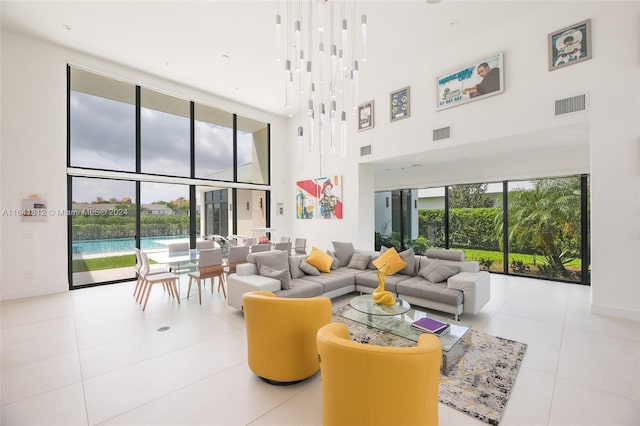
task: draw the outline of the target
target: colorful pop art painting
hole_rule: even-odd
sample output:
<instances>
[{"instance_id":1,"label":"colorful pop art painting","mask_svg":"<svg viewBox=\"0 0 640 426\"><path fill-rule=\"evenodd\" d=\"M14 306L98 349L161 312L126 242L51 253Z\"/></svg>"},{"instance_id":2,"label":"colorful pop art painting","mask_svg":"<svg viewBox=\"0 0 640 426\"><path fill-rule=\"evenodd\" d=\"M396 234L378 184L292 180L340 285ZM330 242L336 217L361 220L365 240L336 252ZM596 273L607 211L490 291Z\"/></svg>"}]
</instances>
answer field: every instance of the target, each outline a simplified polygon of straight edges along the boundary
<instances>
[{"instance_id":1,"label":"colorful pop art painting","mask_svg":"<svg viewBox=\"0 0 640 426\"><path fill-rule=\"evenodd\" d=\"M316 201L317 191L315 179L309 179L296 182L296 219L313 219L316 214L317 199Z\"/></svg>"},{"instance_id":2,"label":"colorful pop art painting","mask_svg":"<svg viewBox=\"0 0 640 426\"><path fill-rule=\"evenodd\" d=\"M342 219L342 181L341 176L337 176L324 177L296 182L296 218L301 219Z\"/></svg>"},{"instance_id":3,"label":"colorful pop art painting","mask_svg":"<svg viewBox=\"0 0 640 426\"><path fill-rule=\"evenodd\" d=\"M317 197L318 213L318 218L323 219L342 219L342 195L341 176L331 176L329 177L321 177L317 179L317 187L318 193Z\"/></svg>"}]
</instances>

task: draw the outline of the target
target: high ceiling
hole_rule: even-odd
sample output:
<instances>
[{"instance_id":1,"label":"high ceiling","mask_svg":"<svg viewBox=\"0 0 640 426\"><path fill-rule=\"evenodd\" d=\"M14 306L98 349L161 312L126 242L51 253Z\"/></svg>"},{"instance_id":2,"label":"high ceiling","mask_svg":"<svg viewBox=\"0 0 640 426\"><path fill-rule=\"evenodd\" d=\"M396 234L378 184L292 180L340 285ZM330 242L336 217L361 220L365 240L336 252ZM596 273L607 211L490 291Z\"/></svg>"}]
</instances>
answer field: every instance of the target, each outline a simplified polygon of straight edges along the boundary
<instances>
[{"instance_id":1,"label":"high ceiling","mask_svg":"<svg viewBox=\"0 0 640 426\"><path fill-rule=\"evenodd\" d=\"M283 115L288 113L283 104L282 64L277 63L274 24L278 6L284 16L286 1L126 1L1 1L3 27L27 34L157 75L268 111ZM387 32L388 22L403 22L394 31L396 40L437 40L443 36L452 41L472 35L483 28L495 28L510 18L521 16L535 6L535 2L443 1L437 4L429 4L424 0L407 1L361 1L358 6L368 15L370 32ZM388 47L369 43L369 55L372 60L388 51Z\"/></svg>"},{"instance_id":2,"label":"high ceiling","mask_svg":"<svg viewBox=\"0 0 640 426\"><path fill-rule=\"evenodd\" d=\"M282 64L277 63L274 24L278 8L285 9L286 0L274 1L217 0L201 1L4 1L0 3L3 28L26 34L118 63L282 116L290 114L284 105ZM443 0L434 4L425 0L391 1L358 1L358 7L368 15L370 41L368 51L369 63L382 63L391 50L419 49L423 56L439 39L454 42L472 38L480 32L494 30L510 20L519 19L549 4L543 1L479 1ZM422 158L387 160L377 165L377 169L396 168L407 162L455 161L461 154L451 150L438 154L430 153ZM512 144L496 141L479 147L483 155L503 154ZM567 138L584 140L584 135L570 131ZM550 145L560 136L556 131L555 136L546 138ZM412 54L402 57L410 62ZM474 154L466 147L467 156ZM293 8L300 2L292 1Z\"/></svg>"}]
</instances>

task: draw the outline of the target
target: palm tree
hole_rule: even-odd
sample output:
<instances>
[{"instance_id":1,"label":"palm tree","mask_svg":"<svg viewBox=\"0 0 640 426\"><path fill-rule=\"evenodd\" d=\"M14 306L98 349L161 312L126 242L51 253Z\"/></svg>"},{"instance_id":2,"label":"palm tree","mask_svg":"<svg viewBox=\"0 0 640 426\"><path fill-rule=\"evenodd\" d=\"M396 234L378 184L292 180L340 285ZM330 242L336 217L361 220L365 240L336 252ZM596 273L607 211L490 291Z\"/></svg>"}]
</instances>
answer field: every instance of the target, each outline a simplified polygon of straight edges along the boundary
<instances>
[{"instance_id":1,"label":"palm tree","mask_svg":"<svg viewBox=\"0 0 640 426\"><path fill-rule=\"evenodd\" d=\"M509 193L509 238L511 251L530 252L542 255L543 259L542 269L552 273L564 274L566 264L579 257L580 227L580 180L576 178L538 179L532 189L513 191ZM502 220L496 230L498 235L502 235Z\"/></svg>"}]
</instances>

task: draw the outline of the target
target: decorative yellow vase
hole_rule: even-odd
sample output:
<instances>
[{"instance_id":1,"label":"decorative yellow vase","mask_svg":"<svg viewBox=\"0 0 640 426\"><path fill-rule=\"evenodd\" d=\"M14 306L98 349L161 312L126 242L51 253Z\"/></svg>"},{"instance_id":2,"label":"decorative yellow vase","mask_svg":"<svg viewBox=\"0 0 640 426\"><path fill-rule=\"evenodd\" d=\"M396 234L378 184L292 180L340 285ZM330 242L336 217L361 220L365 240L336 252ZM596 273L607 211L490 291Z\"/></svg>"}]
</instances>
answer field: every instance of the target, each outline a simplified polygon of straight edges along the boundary
<instances>
[{"instance_id":1,"label":"decorative yellow vase","mask_svg":"<svg viewBox=\"0 0 640 426\"><path fill-rule=\"evenodd\" d=\"M386 305L390 306L396 303L395 299L391 291L385 291L385 274L389 267L388 263L384 263L378 270L377 275L379 284L377 288L373 291L372 297L373 301L377 304Z\"/></svg>"}]
</instances>

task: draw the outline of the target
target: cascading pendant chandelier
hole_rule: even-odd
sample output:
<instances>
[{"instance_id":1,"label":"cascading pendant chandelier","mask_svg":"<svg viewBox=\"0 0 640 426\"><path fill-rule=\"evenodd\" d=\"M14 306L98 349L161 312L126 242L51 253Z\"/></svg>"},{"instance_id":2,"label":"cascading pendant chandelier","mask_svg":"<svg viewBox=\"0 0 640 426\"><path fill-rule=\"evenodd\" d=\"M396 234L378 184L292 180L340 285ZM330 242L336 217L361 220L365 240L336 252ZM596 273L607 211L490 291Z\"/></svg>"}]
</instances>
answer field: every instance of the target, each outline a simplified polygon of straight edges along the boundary
<instances>
[{"instance_id":1,"label":"cascading pendant chandelier","mask_svg":"<svg viewBox=\"0 0 640 426\"><path fill-rule=\"evenodd\" d=\"M366 61L367 34L367 16L358 8L363 2L340 0L290 0L277 2L276 25L277 61L283 63L284 105L291 109L290 116L294 116L297 109L300 122L297 127L297 140L299 155L299 170L303 170L304 145L306 138L308 151L318 150L320 175L323 176L326 147L333 155L339 144L341 157L345 158L347 154L347 115L354 115L357 109L359 69L360 63Z\"/></svg>"}]
</instances>

